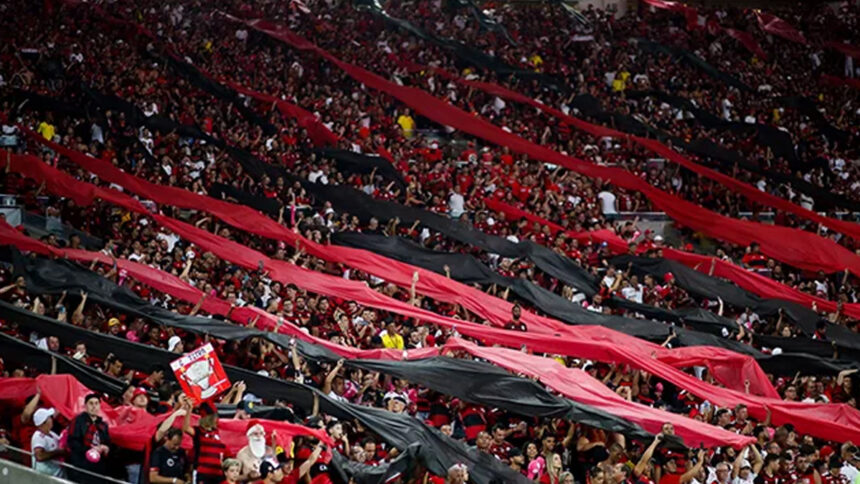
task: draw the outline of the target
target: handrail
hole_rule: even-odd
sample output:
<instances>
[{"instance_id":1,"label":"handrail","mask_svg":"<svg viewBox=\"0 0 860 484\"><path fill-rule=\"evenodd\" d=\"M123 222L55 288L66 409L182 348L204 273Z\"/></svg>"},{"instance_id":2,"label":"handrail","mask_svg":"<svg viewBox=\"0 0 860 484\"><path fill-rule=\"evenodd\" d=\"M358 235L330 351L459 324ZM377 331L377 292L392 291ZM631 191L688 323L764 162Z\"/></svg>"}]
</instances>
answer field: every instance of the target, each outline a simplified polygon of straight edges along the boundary
<instances>
[{"instance_id":1,"label":"handrail","mask_svg":"<svg viewBox=\"0 0 860 484\"><path fill-rule=\"evenodd\" d=\"M33 470L30 463L34 453L10 445L0 446L0 461L4 460L16 463ZM60 466L66 469L68 475L70 470L74 473L87 476L87 483L123 484L130 484L126 481L116 479L108 476L97 474L92 472L72 465L65 462L58 462ZM52 478L59 482L74 482L66 479ZM8 458L10 453L14 455L18 459Z\"/></svg>"}]
</instances>

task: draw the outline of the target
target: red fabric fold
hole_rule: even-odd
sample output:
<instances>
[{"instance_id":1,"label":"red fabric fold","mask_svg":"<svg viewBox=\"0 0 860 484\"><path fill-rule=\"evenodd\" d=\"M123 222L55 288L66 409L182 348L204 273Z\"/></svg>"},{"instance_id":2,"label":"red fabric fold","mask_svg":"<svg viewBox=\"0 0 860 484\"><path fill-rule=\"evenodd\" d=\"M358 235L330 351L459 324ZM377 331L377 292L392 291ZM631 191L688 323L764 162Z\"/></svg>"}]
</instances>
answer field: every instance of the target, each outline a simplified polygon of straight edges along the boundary
<instances>
[{"instance_id":1,"label":"red fabric fold","mask_svg":"<svg viewBox=\"0 0 860 484\"><path fill-rule=\"evenodd\" d=\"M819 79L824 83L834 86L839 87L847 86L856 89L860 89L860 79L848 78L841 78L836 76L832 76L827 74L822 74Z\"/></svg>"},{"instance_id":2,"label":"red fabric fold","mask_svg":"<svg viewBox=\"0 0 860 484\"><path fill-rule=\"evenodd\" d=\"M643 193L654 205L685 226L722 240L745 247L754 241L760 243L763 254L801 269L831 273L847 269L860 276L860 257L834 242L805 231L733 219L723 216L651 186L644 180L622 169L599 166L564 155L506 132L483 119L465 112L419 89L397 85L367 70L342 61L284 27L262 20L244 21L228 16L232 20L242 22L251 27L298 49L314 53L328 60L358 81L373 89L382 91L399 100L427 118L496 144L510 147L514 152L525 153L534 159L559 165L595 179L599 178L621 187Z\"/></svg>"},{"instance_id":3,"label":"red fabric fold","mask_svg":"<svg viewBox=\"0 0 860 484\"><path fill-rule=\"evenodd\" d=\"M178 188L156 185L125 173L108 163L45 140L40 136L26 129L25 133L103 179L159 203L204 211L218 217L232 226L270 239L283 241L295 247L300 246L311 255L360 269L403 287L408 287L412 282L412 274L417 271L420 276L416 287L421 293L440 300L461 305L501 327L509 320L512 306L509 302L489 296L481 291L434 273L366 251L337 246L323 246L303 238L265 216L247 207L213 199ZM722 384L739 390L741 382L748 378L752 383L751 390L756 394L771 396L776 394L763 372L751 357L726 350L714 348L723 355L717 367L708 360L699 363L709 368ZM576 330L556 320L525 312L522 318L532 332L556 334L572 332ZM624 338L629 344L641 347L643 351L665 351L659 346L603 328L598 328L608 335L615 335L615 339ZM608 242L620 252L626 251L626 243L608 230L590 232L589 237ZM87 184L76 181L77 185L85 190Z\"/></svg>"},{"instance_id":4,"label":"red fabric fold","mask_svg":"<svg viewBox=\"0 0 860 484\"><path fill-rule=\"evenodd\" d=\"M756 18L761 29L766 32L776 35L793 42L804 44L808 43L804 36L786 21L774 15L764 12L756 11Z\"/></svg>"},{"instance_id":5,"label":"red fabric fold","mask_svg":"<svg viewBox=\"0 0 860 484\"><path fill-rule=\"evenodd\" d=\"M760 58L766 60L768 57L754 37L753 35L745 31L729 28L724 28L724 31L731 37L739 42L751 52Z\"/></svg>"},{"instance_id":6,"label":"red fabric fold","mask_svg":"<svg viewBox=\"0 0 860 484\"><path fill-rule=\"evenodd\" d=\"M860 224L823 216L784 199L762 191L755 187L727 175L694 162L657 140L630 135L610 128L593 124L566 114L559 110L551 107L522 94L492 83L477 81L470 81L438 68L432 68L397 59L402 65L414 71L431 71L447 79L469 87L489 93L511 101L523 103L536 108L575 128L579 129L597 137L611 137L630 140L651 151L698 174L720 183L754 202L793 214L826 226L836 231L860 240Z\"/></svg>"},{"instance_id":7,"label":"red fabric fold","mask_svg":"<svg viewBox=\"0 0 860 484\"><path fill-rule=\"evenodd\" d=\"M316 146L331 145L337 145L339 138L317 119L315 115L299 106L278 98L274 96L261 93L245 88L232 82L226 82L226 84L241 94L252 98L260 102L269 104L274 103L282 114L286 117L296 119L297 124L308 132L308 135Z\"/></svg>"},{"instance_id":8,"label":"red fabric fold","mask_svg":"<svg viewBox=\"0 0 860 484\"><path fill-rule=\"evenodd\" d=\"M837 308L836 302L819 298L790 287L764 276L717 258L691 253L669 248L663 248L663 258L678 261L700 272L729 280L746 290L761 297L781 299L798 303L811 308L815 305L818 309L834 313ZM515 219L523 218L549 227L555 233L565 229L552 222L502 202L485 198L485 205L492 210L504 213L510 218ZM627 253L627 243L610 231L608 236L601 231L587 232L595 240L608 243L609 248L616 254ZM851 317L860 318L860 303L843 304L843 311ZM585 234L572 231L564 231L568 236L581 239ZM713 273L710 272L712 263L714 267Z\"/></svg>"},{"instance_id":9,"label":"red fabric fold","mask_svg":"<svg viewBox=\"0 0 860 484\"><path fill-rule=\"evenodd\" d=\"M37 390L41 390L41 401L54 408L61 415L71 420L85 410L84 398L92 392L69 374L60 375L41 375L36 378L0 378L0 400L19 402L23 399L35 394ZM102 417L108 425L112 443L120 447L138 451L142 451L155 433L158 426L167 418L169 414L153 415L143 410L128 406L113 407L102 401L101 407ZM304 435L312 436L333 446L330 436L323 431L284 422L256 419L270 435L272 431L277 431L279 444L285 448L290 448L290 443L295 436ZM248 420L219 419L219 430L222 440L231 454L235 454L247 444L246 432ZM192 443L190 437L184 436L183 447L192 448ZM183 421L180 417L174 423L174 427L180 427ZM198 418L193 417L192 423Z\"/></svg>"},{"instance_id":10,"label":"red fabric fold","mask_svg":"<svg viewBox=\"0 0 860 484\"><path fill-rule=\"evenodd\" d=\"M825 46L831 48L840 52L856 60L860 61L860 47L842 42L829 41L822 44Z\"/></svg>"},{"instance_id":11,"label":"red fabric fold","mask_svg":"<svg viewBox=\"0 0 860 484\"><path fill-rule=\"evenodd\" d=\"M687 351L669 350L653 345L650 354L633 338L598 327L586 326L571 328L577 334L557 334L552 336L508 331L455 320L457 324L450 326L446 317L427 318L443 326L450 327L487 343L501 344L516 349L523 345L536 351L574 356L601 361L621 362L649 372L720 406L730 407L739 402L746 403L755 418L764 418L765 406L773 409L783 403L777 396L771 398L748 395L738 391L715 387L666 365L661 360L667 352L672 354L667 358L677 361L686 360L683 364L701 364L725 358L733 358L733 353L710 347L691 348ZM821 438L844 441L851 426L860 421L856 410L839 405L810 405L788 409L778 414L774 412L774 422L792 421L801 432L807 432ZM284 323L279 330L324 346L345 357L397 359L426 357L434 353L437 348L401 352L396 350L381 350L367 351L343 347L308 336L293 326ZM177 286L186 284L168 273L158 277L152 277L159 270L126 261L117 261L131 275L147 284L152 280L172 280ZM5 224L0 224L0 241L19 246L21 238L27 238ZM82 257L87 251L64 251L48 247L36 240L28 244L31 250L39 250L60 255ZM239 308L231 314L234 319L246 317L250 319L262 311L246 308ZM191 302L196 302L201 292L192 288L193 294L172 291L167 293ZM262 314L260 320L274 328L273 315ZM829 407L824 411L829 421L819 419L817 407ZM364 298L356 294L343 295L364 304ZM208 311L213 301L206 300L203 307ZM169 287L161 285L160 290L169 291ZM272 274L273 279L287 282ZM222 311L227 302L220 302ZM252 311L242 315L237 311ZM94 257L105 257L100 253Z\"/></svg>"},{"instance_id":12,"label":"red fabric fold","mask_svg":"<svg viewBox=\"0 0 860 484\"><path fill-rule=\"evenodd\" d=\"M652 433L659 433L664 423L671 422L676 430L676 434L682 438L687 447L729 445L738 449L754 442L754 438L737 434L703 422L627 400L581 370L566 367L552 359L539 357L508 349L481 347L461 339L453 339L446 343L445 348L464 351L513 372L535 378L549 387L572 400L592 406L640 425L645 430Z\"/></svg>"}]
</instances>

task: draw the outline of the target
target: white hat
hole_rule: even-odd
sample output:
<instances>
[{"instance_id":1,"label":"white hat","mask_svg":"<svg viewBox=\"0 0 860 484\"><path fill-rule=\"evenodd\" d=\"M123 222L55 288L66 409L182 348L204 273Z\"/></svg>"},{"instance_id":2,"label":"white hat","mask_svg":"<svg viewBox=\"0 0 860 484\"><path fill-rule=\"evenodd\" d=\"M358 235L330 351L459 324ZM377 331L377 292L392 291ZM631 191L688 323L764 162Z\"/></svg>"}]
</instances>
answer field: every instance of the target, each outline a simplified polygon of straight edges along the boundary
<instances>
[{"instance_id":1,"label":"white hat","mask_svg":"<svg viewBox=\"0 0 860 484\"><path fill-rule=\"evenodd\" d=\"M256 432L263 432L265 435L265 429L261 424L257 423L248 427L246 431L246 436L248 436L253 433Z\"/></svg>"},{"instance_id":2,"label":"white hat","mask_svg":"<svg viewBox=\"0 0 860 484\"><path fill-rule=\"evenodd\" d=\"M55 408L39 408L33 415L33 419L34 425L38 427L47 421L47 419L53 417L56 413Z\"/></svg>"},{"instance_id":3,"label":"white hat","mask_svg":"<svg viewBox=\"0 0 860 484\"><path fill-rule=\"evenodd\" d=\"M654 238L655 241L658 242L662 242L664 240L662 236L660 235L656 235Z\"/></svg>"},{"instance_id":4,"label":"white hat","mask_svg":"<svg viewBox=\"0 0 860 484\"><path fill-rule=\"evenodd\" d=\"M390 391L384 395L383 401L386 402L392 399L398 400L405 404L408 403L406 396L401 393L393 391Z\"/></svg>"},{"instance_id":5,"label":"white hat","mask_svg":"<svg viewBox=\"0 0 860 484\"><path fill-rule=\"evenodd\" d=\"M179 336L175 335L168 340L168 351L173 351L177 345L181 342L181 338Z\"/></svg>"}]
</instances>

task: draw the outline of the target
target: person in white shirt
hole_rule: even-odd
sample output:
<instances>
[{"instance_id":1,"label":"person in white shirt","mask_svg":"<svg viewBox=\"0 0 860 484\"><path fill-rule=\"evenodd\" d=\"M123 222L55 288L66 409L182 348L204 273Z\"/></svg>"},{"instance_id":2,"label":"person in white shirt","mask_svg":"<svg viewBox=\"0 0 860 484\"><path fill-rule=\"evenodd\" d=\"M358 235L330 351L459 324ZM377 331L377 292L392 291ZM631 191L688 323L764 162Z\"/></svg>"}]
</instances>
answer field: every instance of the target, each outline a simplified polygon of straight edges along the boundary
<instances>
[{"instance_id":1,"label":"person in white shirt","mask_svg":"<svg viewBox=\"0 0 860 484\"><path fill-rule=\"evenodd\" d=\"M600 201L601 205L601 210L604 215L617 215L616 205L616 201L617 197L611 192L605 189L600 191L597 196Z\"/></svg>"},{"instance_id":2,"label":"person in white shirt","mask_svg":"<svg viewBox=\"0 0 860 484\"><path fill-rule=\"evenodd\" d=\"M449 197L448 203L450 216L453 218L458 218L464 213L465 209L465 201L463 196L462 191L458 184L451 193Z\"/></svg>"},{"instance_id":3,"label":"person in white shirt","mask_svg":"<svg viewBox=\"0 0 860 484\"><path fill-rule=\"evenodd\" d=\"M33 422L37 429L31 439L31 446L34 458L33 461L33 468L36 472L54 477L65 478L65 469L61 466L58 458L63 456L66 452L59 447L59 436L52 429L54 421L53 418L56 412L53 408L42 408L37 410L33 415Z\"/></svg>"}]
</instances>

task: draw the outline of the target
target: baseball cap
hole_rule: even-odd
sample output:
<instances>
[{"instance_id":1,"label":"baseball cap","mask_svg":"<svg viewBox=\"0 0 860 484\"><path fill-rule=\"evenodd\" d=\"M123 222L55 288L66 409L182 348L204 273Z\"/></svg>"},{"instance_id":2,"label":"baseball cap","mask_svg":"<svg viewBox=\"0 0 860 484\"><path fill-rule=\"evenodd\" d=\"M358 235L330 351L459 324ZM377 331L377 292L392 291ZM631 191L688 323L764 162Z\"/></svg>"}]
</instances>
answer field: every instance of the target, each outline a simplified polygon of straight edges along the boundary
<instances>
[{"instance_id":1,"label":"baseball cap","mask_svg":"<svg viewBox=\"0 0 860 484\"><path fill-rule=\"evenodd\" d=\"M256 403L252 401L248 400L243 400L237 405L237 409L242 410L246 412L251 413L254 408L256 405Z\"/></svg>"},{"instance_id":2,"label":"baseball cap","mask_svg":"<svg viewBox=\"0 0 860 484\"><path fill-rule=\"evenodd\" d=\"M179 336L175 335L168 340L168 351L173 351L177 345L181 342L181 338Z\"/></svg>"},{"instance_id":3,"label":"baseball cap","mask_svg":"<svg viewBox=\"0 0 860 484\"><path fill-rule=\"evenodd\" d=\"M384 403L392 399L395 399L400 401L405 404L408 403L405 396L399 392L391 391L387 393L386 393L383 399Z\"/></svg>"},{"instance_id":4,"label":"baseball cap","mask_svg":"<svg viewBox=\"0 0 860 484\"><path fill-rule=\"evenodd\" d=\"M262 479L266 479L268 475L278 469L282 468L282 465L278 462L279 463L274 463L270 461L266 460L260 464L259 471Z\"/></svg>"},{"instance_id":5,"label":"baseball cap","mask_svg":"<svg viewBox=\"0 0 860 484\"><path fill-rule=\"evenodd\" d=\"M120 324L120 320L117 318L110 318L108 322L108 326L111 327L115 326Z\"/></svg>"},{"instance_id":6,"label":"baseball cap","mask_svg":"<svg viewBox=\"0 0 860 484\"><path fill-rule=\"evenodd\" d=\"M148 398L148 393L146 389L142 387L136 387L133 392L133 398L134 398L140 395L146 395Z\"/></svg>"},{"instance_id":7,"label":"baseball cap","mask_svg":"<svg viewBox=\"0 0 860 484\"><path fill-rule=\"evenodd\" d=\"M55 408L40 408L34 412L33 417L33 422L35 426L39 426L43 424L48 418L53 417L56 413Z\"/></svg>"}]
</instances>

